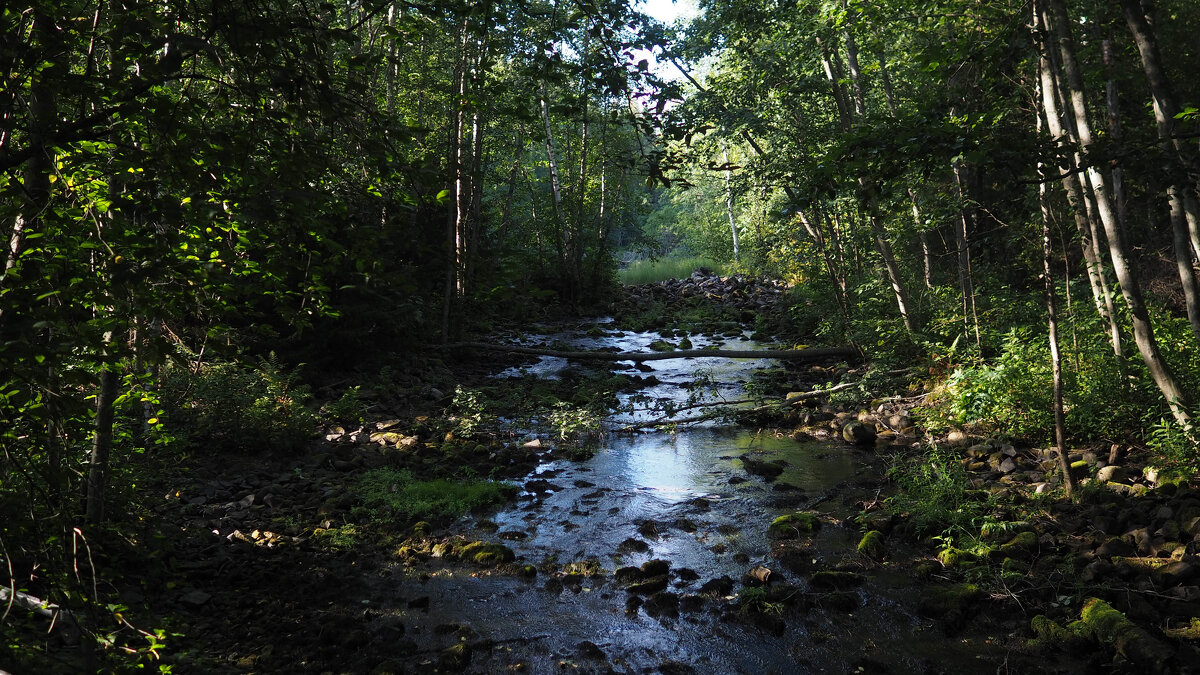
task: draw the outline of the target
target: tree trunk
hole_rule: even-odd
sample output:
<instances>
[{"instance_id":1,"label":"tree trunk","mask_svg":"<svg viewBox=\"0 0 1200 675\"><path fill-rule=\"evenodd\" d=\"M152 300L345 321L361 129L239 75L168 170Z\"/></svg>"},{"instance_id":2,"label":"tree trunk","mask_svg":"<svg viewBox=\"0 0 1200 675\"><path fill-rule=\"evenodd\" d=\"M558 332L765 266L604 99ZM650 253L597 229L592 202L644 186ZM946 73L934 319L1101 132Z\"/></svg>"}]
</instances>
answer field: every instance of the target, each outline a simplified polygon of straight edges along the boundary
<instances>
[{"instance_id":1,"label":"tree trunk","mask_svg":"<svg viewBox=\"0 0 1200 675\"><path fill-rule=\"evenodd\" d=\"M452 308L456 303L461 287L461 242L465 205L465 195L463 155L465 120L467 49L469 38L468 23L465 19L462 23L459 56L452 80L453 95L451 100L448 161L448 170L452 188L452 195L448 203L446 222L446 267L443 298L442 333L442 342L447 343L450 337L452 320Z\"/></svg>"},{"instance_id":2,"label":"tree trunk","mask_svg":"<svg viewBox=\"0 0 1200 675\"><path fill-rule=\"evenodd\" d=\"M858 176L859 198L868 220L874 241L885 267L905 329L911 334L917 330L910 310L911 305L900 267L895 257L878 205L878 190L873 181L864 176ZM818 38L821 48L824 70L832 88L839 113L843 130L849 132L853 127L853 120L840 79L841 67L836 52L826 49ZM846 40L852 83L856 90L855 107L859 115L865 115L865 100L853 41L847 32Z\"/></svg>"},{"instance_id":3,"label":"tree trunk","mask_svg":"<svg viewBox=\"0 0 1200 675\"><path fill-rule=\"evenodd\" d=\"M1183 199L1180 194L1181 186L1173 185L1168 188L1168 196L1173 244L1177 270L1185 300L1186 311L1193 334L1198 344L1200 344L1200 293L1193 265L1193 256L1189 239Z\"/></svg>"},{"instance_id":4,"label":"tree trunk","mask_svg":"<svg viewBox=\"0 0 1200 675\"><path fill-rule=\"evenodd\" d=\"M1177 267L1187 307L1187 312L1196 340L1200 342L1200 294L1192 261L1200 254L1200 219L1192 193L1194 182L1183 179L1191 163L1194 170L1194 160L1185 146L1175 133L1176 118L1179 108L1172 86L1166 75L1156 37L1148 16L1149 7L1135 0L1121 0L1122 11L1138 49L1152 98L1158 136L1166 157L1173 157L1176 162L1167 162L1163 172L1172 181L1167 190ZM1111 57L1109 48L1105 53L1106 61Z\"/></svg>"},{"instance_id":5,"label":"tree trunk","mask_svg":"<svg viewBox=\"0 0 1200 675\"><path fill-rule=\"evenodd\" d=\"M96 416L94 421L93 444L90 456L87 483L86 510L87 520L94 525L100 525L105 519L105 499L113 439L114 405L118 392L119 376L115 364L107 363L101 370L99 388L96 399ZM106 346L111 340L111 333L105 336Z\"/></svg>"},{"instance_id":6,"label":"tree trunk","mask_svg":"<svg viewBox=\"0 0 1200 675\"><path fill-rule=\"evenodd\" d=\"M1094 212L1083 192L1078 173L1079 155L1074 152L1075 162L1069 162L1059 168L1062 176L1061 181L1080 241L1081 252L1085 262L1085 269L1098 315L1108 324L1109 341L1119 365L1124 363L1122 331L1117 317L1113 294L1107 282L1104 264L1096 241L1097 229L1091 218ZM1064 128L1058 102L1059 88L1053 66L1055 61L1052 57L1050 37L1043 31L1038 31L1035 37L1040 46L1041 56L1039 60L1039 86L1046 129L1060 147L1066 148L1072 136Z\"/></svg>"},{"instance_id":7,"label":"tree trunk","mask_svg":"<svg viewBox=\"0 0 1200 675\"><path fill-rule=\"evenodd\" d=\"M1063 392L1062 362L1059 346L1056 293L1052 267L1051 219L1052 219L1049 196L1049 186L1050 178L1046 167L1039 160L1038 170L1042 180L1039 186L1039 200L1042 218L1042 254L1044 285L1048 320L1048 336L1052 369L1054 426L1059 469L1063 476L1064 486L1068 498L1073 497L1074 482L1067 454ZM1042 115L1038 115L1037 125L1040 132Z\"/></svg>"},{"instance_id":8,"label":"tree trunk","mask_svg":"<svg viewBox=\"0 0 1200 675\"><path fill-rule=\"evenodd\" d=\"M739 241L737 228L734 211L734 200L732 188L732 180L731 178L732 172L729 153L726 148L723 152L723 156L725 167L724 171L725 185L726 208L729 226L731 231L733 250L733 260L736 265L739 261Z\"/></svg>"},{"instance_id":9,"label":"tree trunk","mask_svg":"<svg viewBox=\"0 0 1200 675\"><path fill-rule=\"evenodd\" d=\"M847 285L844 275L837 273L829 248L823 235L820 230L820 226L811 222L803 211L798 211L797 215L803 225L821 254L825 269L833 286L836 300L845 323L849 325L849 317L847 291Z\"/></svg>"},{"instance_id":10,"label":"tree trunk","mask_svg":"<svg viewBox=\"0 0 1200 675\"><path fill-rule=\"evenodd\" d=\"M563 218L561 184L557 156L555 150L552 127L549 115L548 96L546 84L543 79L541 86L540 108L545 134L545 143L550 172L554 221L558 250L560 269L565 270L566 264L566 254L569 232Z\"/></svg>"},{"instance_id":11,"label":"tree trunk","mask_svg":"<svg viewBox=\"0 0 1200 675\"><path fill-rule=\"evenodd\" d=\"M911 206L915 226L917 228L922 249L923 275L923 283L927 289L933 289L932 276L932 256L928 237L921 212L916 192L910 184L906 189ZM893 117L897 117L897 107L891 80L883 53L878 53L877 58L880 76L889 112Z\"/></svg>"},{"instance_id":12,"label":"tree trunk","mask_svg":"<svg viewBox=\"0 0 1200 675\"><path fill-rule=\"evenodd\" d=\"M35 71L30 82L28 105L29 133L27 144L34 151L25 162L22 173L22 192L25 198L10 230L4 258L3 269L0 273L0 291L4 290L10 273L17 263L27 236L39 229L42 211L45 207L50 194L50 154L45 145L54 120L56 106L53 86L47 81L50 74L45 69ZM54 53L53 46L58 43L57 30L52 17L39 10L35 10L31 31L37 42L45 46L50 53Z\"/></svg>"},{"instance_id":13,"label":"tree trunk","mask_svg":"<svg viewBox=\"0 0 1200 675\"><path fill-rule=\"evenodd\" d=\"M1061 0L1038 0L1047 4L1050 12L1042 12L1043 24L1049 33L1057 37L1069 98L1071 102L1080 150L1087 165L1087 176L1108 241L1109 254L1124 297L1131 313L1135 342L1154 382L1166 399L1176 421L1183 426L1190 422L1187 398L1179 382L1161 354L1133 265L1109 195L1107 183L1101 172L1088 158L1093 143L1083 87L1083 78L1075 57L1075 50L1065 3Z\"/></svg>"},{"instance_id":14,"label":"tree trunk","mask_svg":"<svg viewBox=\"0 0 1200 675\"><path fill-rule=\"evenodd\" d=\"M964 176L964 168L961 160L955 159L952 164L956 192L959 202L958 214L959 218L955 233L960 291L962 295L964 338L970 339L971 327L973 323L977 349L982 350L971 268L969 242L969 229L970 217L965 203Z\"/></svg>"}]
</instances>

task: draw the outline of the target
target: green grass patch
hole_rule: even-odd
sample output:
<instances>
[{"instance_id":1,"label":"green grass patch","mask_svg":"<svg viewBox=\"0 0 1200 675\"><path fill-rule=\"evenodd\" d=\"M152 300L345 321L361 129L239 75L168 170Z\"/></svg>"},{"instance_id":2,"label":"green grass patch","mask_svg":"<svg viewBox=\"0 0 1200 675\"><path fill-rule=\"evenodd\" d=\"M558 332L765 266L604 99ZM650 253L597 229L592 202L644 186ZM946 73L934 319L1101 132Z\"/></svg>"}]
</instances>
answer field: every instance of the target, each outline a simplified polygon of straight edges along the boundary
<instances>
[{"instance_id":1,"label":"green grass patch","mask_svg":"<svg viewBox=\"0 0 1200 675\"><path fill-rule=\"evenodd\" d=\"M639 260L618 271L618 279L624 285L634 285L657 282L669 279L681 279L689 277L693 272L702 267L706 267L718 273L723 273L723 264L701 256L673 257L654 260Z\"/></svg>"},{"instance_id":2,"label":"green grass patch","mask_svg":"<svg viewBox=\"0 0 1200 675\"><path fill-rule=\"evenodd\" d=\"M421 480L414 477L409 471L385 468L366 471L355 487L364 508L374 520L403 524L416 521L449 522L470 511L504 503L516 493L516 487L507 483L484 480L451 480L445 479Z\"/></svg>"}]
</instances>

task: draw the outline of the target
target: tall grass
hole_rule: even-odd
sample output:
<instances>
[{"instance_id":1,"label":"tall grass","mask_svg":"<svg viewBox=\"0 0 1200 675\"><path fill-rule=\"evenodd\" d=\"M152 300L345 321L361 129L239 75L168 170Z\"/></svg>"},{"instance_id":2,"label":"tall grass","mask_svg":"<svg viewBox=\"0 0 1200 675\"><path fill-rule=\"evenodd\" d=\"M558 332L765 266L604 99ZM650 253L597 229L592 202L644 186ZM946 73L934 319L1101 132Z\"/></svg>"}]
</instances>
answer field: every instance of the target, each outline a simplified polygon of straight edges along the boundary
<instances>
[{"instance_id":1,"label":"tall grass","mask_svg":"<svg viewBox=\"0 0 1200 675\"><path fill-rule=\"evenodd\" d=\"M673 278L679 279L688 277L696 270L702 267L706 267L718 273L723 273L724 265L711 259L699 256L673 257L656 260L639 260L629 264L626 268L619 270L618 275L619 281L625 285L633 285L656 282Z\"/></svg>"}]
</instances>

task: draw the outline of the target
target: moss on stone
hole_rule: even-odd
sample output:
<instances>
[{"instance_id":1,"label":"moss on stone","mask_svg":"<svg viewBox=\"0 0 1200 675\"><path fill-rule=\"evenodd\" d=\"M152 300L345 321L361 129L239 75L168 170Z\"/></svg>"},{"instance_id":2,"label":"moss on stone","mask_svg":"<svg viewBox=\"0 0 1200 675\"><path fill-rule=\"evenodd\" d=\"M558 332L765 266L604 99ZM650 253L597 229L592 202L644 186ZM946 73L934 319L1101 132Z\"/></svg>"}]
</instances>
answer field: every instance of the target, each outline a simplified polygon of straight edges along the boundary
<instances>
[{"instance_id":1,"label":"moss on stone","mask_svg":"<svg viewBox=\"0 0 1200 675\"><path fill-rule=\"evenodd\" d=\"M1164 630L1165 634L1172 638L1192 641L1196 641L1200 640L1200 617L1193 617L1189 625L1175 628L1168 628Z\"/></svg>"},{"instance_id":2,"label":"moss on stone","mask_svg":"<svg viewBox=\"0 0 1200 675\"><path fill-rule=\"evenodd\" d=\"M477 541L464 545L458 553L458 557L462 560L486 566L493 566L513 561L515 557L514 552L507 547L496 543Z\"/></svg>"},{"instance_id":3,"label":"moss on stone","mask_svg":"<svg viewBox=\"0 0 1200 675\"><path fill-rule=\"evenodd\" d=\"M1080 620L1070 625L1077 633L1088 636L1102 643L1114 645L1117 653L1136 665L1148 668L1152 672L1164 672L1174 653L1170 647L1156 639L1106 602L1097 598L1089 598L1083 605Z\"/></svg>"},{"instance_id":4,"label":"moss on stone","mask_svg":"<svg viewBox=\"0 0 1200 675\"><path fill-rule=\"evenodd\" d=\"M1038 544L1037 535L1031 531L1025 531L1017 534L1008 541L1000 546L1000 551L1010 556L1029 552L1036 548Z\"/></svg>"},{"instance_id":5,"label":"moss on stone","mask_svg":"<svg viewBox=\"0 0 1200 675\"><path fill-rule=\"evenodd\" d=\"M864 580L863 576L855 572L835 571L820 571L811 576L809 582L811 587L815 589L829 589L842 590L855 587L861 585Z\"/></svg>"},{"instance_id":6,"label":"moss on stone","mask_svg":"<svg viewBox=\"0 0 1200 675\"><path fill-rule=\"evenodd\" d=\"M812 534L820 528L820 522L813 513L798 512L782 516L775 519L768 528L767 534L769 539L795 539L802 535Z\"/></svg>"},{"instance_id":7,"label":"moss on stone","mask_svg":"<svg viewBox=\"0 0 1200 675\"><path fill-rule=\"evenodd\" d=\"M939 551L936 556L937 560L946 568L955 568L971 561L971 556L965 552L951 547L947 547Z\"/></svg>"},{"instance_id":8,"label":"moss on stone","mask_svg":"<svg viewBox=\"0 0 1200 675\"><path fill-rule=\"evenodd\" d=\"M1029 641L1029 648L1047 651L1078 651L1086 646L1087 641L1084 637L1043 615L1036 615L1031 622L1031 627L1036 637Z\"/></svg>"},{"instance_id":9,"label":"moss on stone","mask_svg":"<svg viewBox=\"0 0 1200 675\"><path fill-rule=\"evenodd\" d=\"M938 586L926 588L921 594L918 610L922 615L934 618L944 619L949 622L956 622L967 616L971 609L983 596L983 592L978 586L968 583L961 583L945 586Z\"/></svg>"},{"instance_id":10,"label":"moss on stone","mask_svg":"<svg viewBox=\"0 0 1200 675\"><path fill-rule=\"evenodd\" d=\"M438 663L441 668L448 670L460 672L464 670L469 663L471 658L471 651L469 645L464 642L460 642L443 650L439 655Z\"/></svg>"},{"instance_id":11,"label":"moss on stone","mask_svg":"<svg viewBox=\"0 0 1200 675\"><path fill-rule=\"evenodd\" d=\"M873 560L882 560L886 555L886 549L883 534L877 530L871 530L864 535L857 546L857 553Z\"/></svg>"}]
</instances>

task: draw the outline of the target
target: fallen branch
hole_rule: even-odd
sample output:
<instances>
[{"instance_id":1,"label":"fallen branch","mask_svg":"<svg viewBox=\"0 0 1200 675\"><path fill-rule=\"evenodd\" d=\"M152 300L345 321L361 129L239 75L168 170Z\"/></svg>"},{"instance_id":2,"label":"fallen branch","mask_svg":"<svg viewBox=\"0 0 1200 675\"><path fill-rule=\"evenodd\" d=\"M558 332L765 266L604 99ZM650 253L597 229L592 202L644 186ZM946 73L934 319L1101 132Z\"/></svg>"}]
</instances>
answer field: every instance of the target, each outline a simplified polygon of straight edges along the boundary
<instances>
[{"instance_id":1,"label":"fallen branch","mask_svg":"<svg viewBox=\"0 0 1200 675\"><path fill-rule=\"evenodd\" d=\"M613 430L617 432L626 432L671 425L684 426L721 418L731 414L748 413L754 413L777 409L779 404L770 403L752 408L738 408L734 404L753 402L746 400L729 402L713 402L705 404L695 404L679 408L667 414L646 421L629 423ZM721 406L718 410L707 412L697 416L680 419L676 419L676 413L686 410L714 406Z\"/></svg>"},{"instance_id":2,"label":"fallen branch","mask_svg":"<svg viewBox=\"0 0 1200 675\"><path fill-rule=\"evenodd\" d=\"M59 613L65 613L56 604L50 603L22 591L15 591L8 587L0 587L0 601L10 606L16 606L52 620L56 619Z\"/></svg>"},{"instance_id":3,"label":"fallen branch","mask_svg":"<svg viewBox=\"0 0 1200 675\"><path fill-rule=\"evenodd\" d=\"M842 383L827 389L816 389L806 392L790 393L785 402L790 403L824 396L851 388L860 384L858 381Z\"/></svg>"},{"instance_id":4,"label":"fallen branch","mask_svg":"<svg viewBox=\"0 0 1200 675\"><path fill-rule=\"evenodd\" d=\"M571 360L624 361L638 362L684 358L774 359L778 360L811 361L835 358L854 358L859 356L858 349L850 347L814 348L794 350L729 350L707 349L644 353L631 352L569 351L476 342L462 342L445 345L445 349L474 349L563 358Z\"/></svg>"},{"instance_id":5,"label":"fallen branch","mask_svg":"<svg viewBox=\"0 0 1200 675\"><path fill-rule=\"evenodd\" d=\"M466 643L466 648L470 650L480 650L508 644L524 644L536 641L550 638L551 634L539 634L535 635L503 639L487 639L479 640L474 642ZM410 653L414 655L420 655L444 652L448 648L442 647L428 648L422 649Z\"/></svg>"}]
</instances>

